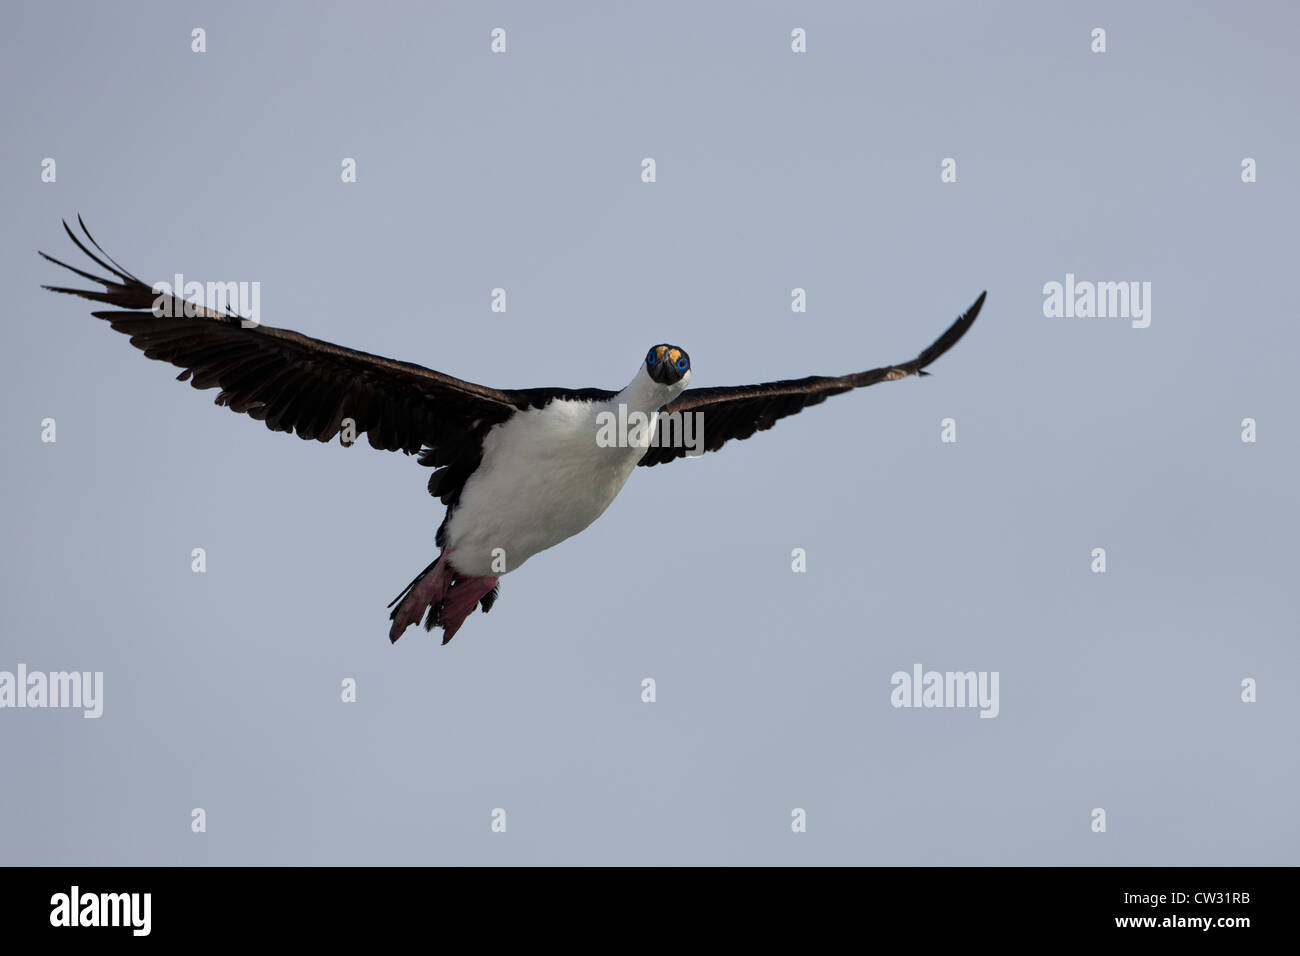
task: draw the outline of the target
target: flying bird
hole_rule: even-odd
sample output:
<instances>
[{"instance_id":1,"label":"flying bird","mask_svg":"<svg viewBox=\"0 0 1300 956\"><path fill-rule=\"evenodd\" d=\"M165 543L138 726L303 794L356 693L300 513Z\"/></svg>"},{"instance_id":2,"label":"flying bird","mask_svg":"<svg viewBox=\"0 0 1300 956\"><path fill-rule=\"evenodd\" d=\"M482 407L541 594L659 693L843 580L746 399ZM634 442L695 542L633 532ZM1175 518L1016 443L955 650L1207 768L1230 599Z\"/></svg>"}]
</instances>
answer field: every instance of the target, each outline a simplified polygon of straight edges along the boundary
<instances>
[{"instance_id":1,"label":"flying bird","mask_svg":"<svg viewBox=\"0 0 1300 956\"><path fill-rule=\"evenodd\" d=\"M730 440L742 440L829 397L874 384L918 375L960 340L980 313L985 292L931 345L910 361L837 377L815 376L746 386L687 389L691 378L691 358L681 347L662 343L651 348L623 390L551 388L500 389L474 384L419 365L385 358L260 324L156 290L119 266L96 242L78 216L85 242L64 222L65 231L84 255L111 276L97 276L40 252L44 258L103 288L43 287L110 305L112 310L92 312L150 357L182 368L177 378L199 389L219 388L215 403L264 422L268 428L323 442L364 432L372 448L418 455L419 464L433 468L427 490L447 508L434 540L440 554L390 603L391 642L423 618L426 631L441 626L445 645L477 606L487 613L499 595L499 577L584 529L606 511L636 467L669 463L691 454L716 451ZM598 439L613 421L635 425L613 442ZM686 442L688 415L703 425L703 435Z\"/></svg>"}]
</instances>

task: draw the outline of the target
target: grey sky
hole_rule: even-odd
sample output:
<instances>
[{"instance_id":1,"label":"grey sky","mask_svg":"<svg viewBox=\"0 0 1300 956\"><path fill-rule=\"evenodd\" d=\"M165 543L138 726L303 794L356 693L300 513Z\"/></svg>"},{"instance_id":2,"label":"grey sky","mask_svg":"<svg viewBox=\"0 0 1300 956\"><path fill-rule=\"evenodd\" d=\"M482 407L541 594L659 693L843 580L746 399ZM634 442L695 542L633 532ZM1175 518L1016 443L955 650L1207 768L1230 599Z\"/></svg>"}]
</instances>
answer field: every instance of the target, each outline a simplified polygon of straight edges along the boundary
<instances>
[{"instance_id":1,"label":"grey sky","mask_svg":"<svg viewBox=\"0 0 1300 956\"><path fill-rule=\"evenodd\" d=\"M0 669L104 671L104 713L0 709L0 861L33 864L455 863L1294 864L1299 857L1295 578L1297 223L1296 10L1292 5L847 3L590 5L14 4L0 12L2 246L7 308ZM593 528L503 578L501 601L444 647L420 630L389 646L385 605L432 557L441 508L423 490L428 472L403 456L303 442L216 407L88 314L92 305L38 289L66 278L34 252L75 257L58 221L80 213L110 254L141 276L260 281L262 321L493 385L623 386L653 342L688 348L696 387L852 371L911 358L987 288L984 315L932 374L839 397L717 454L639 472ZM890 675L924 668L1000 672L1000 711L892 708ZM1070 272L1080 280L1151 282L1152 320L1045 318L1042 287ZM358 183L340 183L342 158L358 160ZM507 289L508 312L489 312L492 288ZM790 52L792 28L807 29L807 54ZM496 26L507 29L507 54L488 52ZM1107 29L1107 53L1089 51L1092 28ZM207 53L190 52L191 28L206 29ZM657 183L640 182L641 159L656 158ZM957 183L939 182L944 157L957 160ZM207 549L207 573L190 572L194 547ZM1258 182L1241 182L1242 158L1257 160ZM807 289L807 313L791 313L793 288ZM807 573L791 572L791 549L806 549ZM45 417L57 419L57 443L40 442ZM1090 572L1095 547L1107 549L1107 573ZM207 811L207 833L190 832L194 807ZM357 680L358 702L339 702L346 677ZM657 702L641 702L642 678L657 680ZM792 809L807 810L807 833L791 832ZM1241 701L1244 678L1258 681L1258 703ZM496 807L508 811L507 833L489 830ZM940 421L952 417L958 442L940 442ZM57 160L57 182L41 182L43 158Z\"/></svg>"}]
</instances>

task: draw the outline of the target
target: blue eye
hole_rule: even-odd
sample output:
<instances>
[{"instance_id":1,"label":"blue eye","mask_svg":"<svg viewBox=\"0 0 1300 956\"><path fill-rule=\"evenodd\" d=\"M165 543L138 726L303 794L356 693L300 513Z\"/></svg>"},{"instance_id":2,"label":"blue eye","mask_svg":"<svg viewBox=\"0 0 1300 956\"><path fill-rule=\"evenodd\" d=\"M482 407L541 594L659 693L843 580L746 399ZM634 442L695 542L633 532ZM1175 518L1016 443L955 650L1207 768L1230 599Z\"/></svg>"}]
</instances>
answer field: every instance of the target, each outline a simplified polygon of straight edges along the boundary
<instances>
[{"instance_id":1,"label":"blue eye","mask_svg":"<svg viewBox=\"0 0 1300 956\"><path fill-rule=\"evenodd\" d=\"M687 370L688 366L688 360L683 356L676 364L677 369L683 372Z\"/></svg>"},{"instance_id":2,"label":"blue eye","mask_svg":"<svg viewBox=\"0 0 1300 956\"><path fill-rule=\"evenodd\" d=\"M646 364L649 366L653 366L656 361L656 357L655 352L653 349L647 354Z\"/></svg>"}]
</instances>

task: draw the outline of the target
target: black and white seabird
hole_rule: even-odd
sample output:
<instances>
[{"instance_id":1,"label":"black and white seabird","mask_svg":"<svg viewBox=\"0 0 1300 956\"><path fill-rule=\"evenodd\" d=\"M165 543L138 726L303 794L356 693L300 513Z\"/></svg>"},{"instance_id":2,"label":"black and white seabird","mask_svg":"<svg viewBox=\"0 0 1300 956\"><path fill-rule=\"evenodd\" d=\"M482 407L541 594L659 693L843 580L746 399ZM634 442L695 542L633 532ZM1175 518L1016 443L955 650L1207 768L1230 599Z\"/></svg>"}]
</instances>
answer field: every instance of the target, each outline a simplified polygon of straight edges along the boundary
<instances>
[{"instance_id":1,"label":"black and white seabird","mask_svg":"<svg viewBox=\"0 0 1300 956\"><path fill-rule=\"evenodd\" d=\"M447 508L434 540L441 554L392 601L390 641L424 618L426 630L441 626L447 643L476 606L488 612L498 595L498 577L589 526L606 510L638 465L649 466L675 461L694 451L667 423L698 412L704 431L694 450L716 451L731 439L741 440L835 394L919 374L963 337L982 308L984 292L932 345L908 362L837 377L809 377L748 386L703 388L685 392L691 378L690 358L682 348L664 343L651 348L630 383L621 390L548 388L498 389L470 383L421 366L352 350L289 331L256 324L161 293L118 266L77 219L93 253L64 222L64 229L83 254L113 277L100 277L40 253L47 259L104 289L46 288L112 305L113 310L93 312L151 358L173 363L196 389L220 388L215 402L265 422L268 428L327 443L348 427L378 449L418 454L420 464L435 468L427 487ZM649 427L632 428L617 443L597 439L611 420L634 423L637 419Z\"/></svg>"}]
</instances>

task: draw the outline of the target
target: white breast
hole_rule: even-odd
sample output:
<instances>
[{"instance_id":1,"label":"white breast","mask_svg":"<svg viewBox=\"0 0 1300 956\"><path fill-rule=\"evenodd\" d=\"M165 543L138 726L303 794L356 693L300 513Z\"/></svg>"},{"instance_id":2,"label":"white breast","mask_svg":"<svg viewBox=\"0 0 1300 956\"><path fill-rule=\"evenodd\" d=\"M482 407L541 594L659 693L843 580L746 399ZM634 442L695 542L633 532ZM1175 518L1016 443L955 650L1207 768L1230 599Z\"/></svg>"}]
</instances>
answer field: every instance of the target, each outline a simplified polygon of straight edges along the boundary
<instances>
[{"instance_id":1,"label":"white breast","mask_svg":"<svg viewBox=\"0 0 1300 956\"><path fill-rule=\"evenodd\" d=\"M599 447L597 414L610 409L611 403L554 400L544 408L522 411L492 430L485 439L481 465L467 481L446 530L445 546L454 567L467 576L495 576L517 568L533 555L585 529L604 512L622 488L644 452L644 447Z\"/></svg>"}]
</instances>

